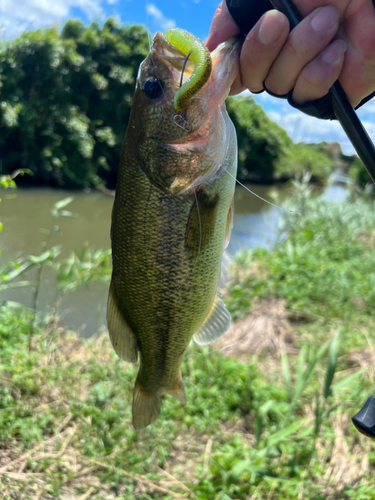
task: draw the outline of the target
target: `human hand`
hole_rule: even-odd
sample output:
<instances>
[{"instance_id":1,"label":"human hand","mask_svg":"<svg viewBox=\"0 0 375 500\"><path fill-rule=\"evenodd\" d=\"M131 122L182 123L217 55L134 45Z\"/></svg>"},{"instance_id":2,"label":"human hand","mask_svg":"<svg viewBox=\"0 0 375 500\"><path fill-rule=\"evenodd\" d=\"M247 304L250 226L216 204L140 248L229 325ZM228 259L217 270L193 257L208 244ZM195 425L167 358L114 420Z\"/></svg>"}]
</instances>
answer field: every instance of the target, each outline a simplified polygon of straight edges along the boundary
<instances>
[{"instance_id":1,"label":"human hand","mask_svg":"<svg viewBox=\"0 0 375 500\"><path fill-rule=\"evenodd\" d=\"M289 22L283 14L275 10L266 12L249 33L243 45L240 57L240 72L232 87L231 94L236 94L247 88L256 93L263 89L263 82L269 91L278 95L284 95L293 89L292 99L298 104L325 96L335 81L339 80L352 105L356 106L362 99L375 91L375 11L372 0L294 0L295 5L304 18L289 34ZM239 33L239 29L231 17L224 1L220 5L215 14L206 44L211 51L220 43Z\"/></svg>"}]
</instances>

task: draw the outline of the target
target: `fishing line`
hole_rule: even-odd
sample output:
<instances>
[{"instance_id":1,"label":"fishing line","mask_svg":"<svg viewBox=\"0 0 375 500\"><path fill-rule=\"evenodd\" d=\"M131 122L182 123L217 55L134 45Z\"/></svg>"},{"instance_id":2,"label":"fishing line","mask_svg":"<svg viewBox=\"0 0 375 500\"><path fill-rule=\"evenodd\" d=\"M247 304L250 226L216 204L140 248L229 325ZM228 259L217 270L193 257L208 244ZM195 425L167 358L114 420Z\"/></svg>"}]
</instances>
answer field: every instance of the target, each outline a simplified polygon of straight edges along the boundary
<instances>
[{"instance_id":1,"label":"fishing line","mask_svg":"<svg viewBox=\"0 0 375 500\"><path fill-rule=\"evenodd\" d=\"M192 52L189 52L186 57L184 61L181 73L179 89L180 87L181 89L183 81L183 77L186 65L191 53Z\"/></svg>"},{"instance_id":2,"label":"fishing line","mask_svg":"<svg viewBox=\"0 0 375 500\"><path fill-rule=\"evenodd\" d=\"M149 52L151 49L152 41L152 37L151 33L149 29L149 5L148 0L146 0L146 22L147 36L149 44Z\"/></svg>"},{"instance_id":3,"label":"fishing line","mask_svg":"<svg viewBox=\"0 0 375 500\"><path fill-rule=\"evenodd\" d=\"M254 192L252 191L239 181L227 170L224 171L231 177L240 185L251 194L268 204L276 208L288 213L292 213L301 216L303 215L299 213L292 210L289 210L283 207L277 205L263 198Z\"/></svg>"},{"instance_id":4,"label":"fishing line","mask_svg":"<svg viewBox=\"0 0 375 500\"><path fill-rule=\"evenodd\" d=\"M175 124L176 125L186 131L188 132L192 131L188 120L186 120L186 108L181 115L177 115L179 114L174 115L173 120ZM189 52L186 57L184 61L181 73L179 88L181 88L183 83L183 77L186 65L191 53L192 52Z\"/></svg>"}]
</instances>

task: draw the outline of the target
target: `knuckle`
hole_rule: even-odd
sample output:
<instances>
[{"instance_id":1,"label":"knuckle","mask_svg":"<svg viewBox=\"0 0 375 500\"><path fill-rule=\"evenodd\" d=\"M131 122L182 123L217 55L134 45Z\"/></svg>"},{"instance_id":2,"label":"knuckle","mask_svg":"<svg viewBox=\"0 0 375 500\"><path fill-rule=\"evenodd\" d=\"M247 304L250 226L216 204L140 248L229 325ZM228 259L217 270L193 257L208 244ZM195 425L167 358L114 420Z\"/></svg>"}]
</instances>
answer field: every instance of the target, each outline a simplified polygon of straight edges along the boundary
<instances>
[{"instance_id":1,"label":"knuckle","mask_svg":"<svg viewBox=\"0 0 375 500\"><path fill-rule=\"evenodd\" d=\"M254 92L258 92L262 90L263 88L263 79L259 78L249 77L243 75L242 77L242 81L243 85L251 91Z\"/></svg>"},{"instance_id":2,"label":"knuckle","mask_svg":"<svg viewBox=\"0 0 375 500\"><path fill-rule=\"evenodd\" d=\"M294 85L294 80L289 80L287 81L278 79L275 74L269 74L264 81L266 87L268 91L277 96L282 96L288 93L292 89Z\"/></svg>"},{"instance_id":3,"label":"knuckle","mask_svg":"<svg viewBox=\"0 0 375 500\"><path fill-rule=\"evenodd\" d=\"M291 58L297 58L298 60L305 59L311 49L311 40L309 43L306 38L298 34L294 34L294 36L290 36L289 40L286 47L289 53Z\"/></svg>"},{"instance_id":4,"label":"knuckle","mask_svg":"<svg viewBox=\"0 0 375 500\"><path fill-rule=\"evenodd\" d=\"M298 84L301 89L307 88L306 89L310 88L316 90L317 90L323 86L324 86L324 80L320 77L319 73L313 71L312 72L310 68L306 68L300 75L298 79Z\"/></svg>"},{"instance_id":5,"label":"knuckle","mask_svg":"<svg viewBox=\"0 0 375 500\"><path fill-rule=\"evenodd\" d=\"M270 65L262 63L253 59L250 52L246 51L243 55L241 52L241 76L242 82L248 89L252 91L257 92L263 89L263 81L269 70Z\"/></svg>"}]
</instances>

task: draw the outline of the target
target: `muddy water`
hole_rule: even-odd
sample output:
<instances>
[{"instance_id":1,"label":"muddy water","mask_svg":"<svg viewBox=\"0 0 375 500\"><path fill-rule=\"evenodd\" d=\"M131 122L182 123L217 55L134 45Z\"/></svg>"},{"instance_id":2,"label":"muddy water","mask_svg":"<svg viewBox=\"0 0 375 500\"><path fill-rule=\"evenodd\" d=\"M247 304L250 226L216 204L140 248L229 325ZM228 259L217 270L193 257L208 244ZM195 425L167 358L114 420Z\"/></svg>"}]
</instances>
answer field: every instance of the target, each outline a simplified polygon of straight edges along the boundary
<instances>
[{"instance_id":1,"label":"muddy water","mask_svg":"<svg viewBox=\"0 0 375 500\"><path fill-rule=\"evenodd\" d=\"M73 212L73 216L60 218L57 222L60 231L54 231L48 246L61 245L61 257L67 257L72 251L79 253L85 241L92 248L108 249L110 245L110 220L113 198L97 192L80 193L43 189L35 189L23 190L19 189L15 191L1 191L0 218L4 228L0 236L0 246L1 250L0 265L11 259L28 255L38 255L45 249L49 231L55 224L50 212L55 202L72 195L75 199L65 209ZM52 272L46 267L42 273L42 278L38 303L38 310L45 311L49 309L59 300L58 312L62 315L65 324L70 328L79 329L85 337L93 334L105 321L105 308L108 284L98 283L77 290L59 299L57 294ZM240 249L258 247L270 248L276 240L280 211L248 193L245 189L237 187L235 198L235 217L231 241L227 251L227 262ZM0 299L12 300L31 307L34 301L33 285L0 292ZM288 187L248 186L263 198L269 198L270 190L277 190L282 198L287 195ZM35 271L27 274L23 279L35 280Z\"/></svg>"}]
</instances>

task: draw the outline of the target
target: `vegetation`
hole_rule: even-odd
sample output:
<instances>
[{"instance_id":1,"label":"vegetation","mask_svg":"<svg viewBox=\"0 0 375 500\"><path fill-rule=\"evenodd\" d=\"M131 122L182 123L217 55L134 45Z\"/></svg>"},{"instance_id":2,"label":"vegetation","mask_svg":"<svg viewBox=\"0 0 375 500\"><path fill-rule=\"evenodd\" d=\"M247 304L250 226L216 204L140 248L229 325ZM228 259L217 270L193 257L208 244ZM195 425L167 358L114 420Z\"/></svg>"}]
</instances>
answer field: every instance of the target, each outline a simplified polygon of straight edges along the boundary
<instances>
[{"instance_id":1,"label":"vegetation","mask_svg":"<svg viewBox=\"0 0 375 500\"><path fill-rule=\"evenodd\" d=\"M332 173L334 169L338 164L324 152L319 144L311 144L299 143L295 144L290 141L290 143L284 154L277 160L274 177L278 180L289 179L292 177L299 177L302 172L311 172L311 182L326 183L329 177Z\"/></svg>"},{"instance_id":2,"label":"vegetation","mask_svg":"<svg viewBox=\"0 0 375 500\"><path fill-rule=\"evenodd\" d=\"M370 183L371 184L372 182L370 177L363 165L362 161L358 158L355 158L349 167L348 176L357 184L363 187Z\"/></svg>"},{"instance_id":3,"label":"vegetation","mask_svg":"<svg viewBox=\"0 0 375 500\"><path fill-rule=\"evenodd\" d=\"M284 129L275 124L266 114L261 106L257 105L251 96L240 96L236 98L228 99L227 104L228 112L235 126L238 140L238 178L243 181L260 182L267 183L286 180L300 175L305 171L310 171L312 175L312 181L323 182L327 180L337 162L319 145L313 145L301 143L294 144Z\"/></svg>"},{"instance_id":4,"label":"vegetation","mask_svg":"<svg viewBox=\"0 0 375 500\"><path fill-rule=\"evenodd\" d=\"M142 26L123 26L110 18L102 26L95 22L86 28L80 21L68 21L60 32L54 28L24 33L20 38L5 45L0 49L0 76L1 86L0 109L0 172L8 175L15 170L27 168L34 175L25 177L19 182L70 188L103 187L114 188L117 174L121 148L130 112L138 67L148 52L148 33ZM228 99L228 110L237 130L239 145L239 181L271 182L290 179L308 169L312 172L314 181L324 182L338 162L323 145L294 144L285 131L269 119L261 107L250 96Z\"/></svg>"},{"instance_id":5,"label":"vegetation","mask_svg":"<svg viewBox=\"0 0 375 500\"><path fill-rule=\"evenodd\" d=\"M122 26L109 18L101 27L96 22L87 27L78 21L68 21L60 33L54 28L23 33L21 37L3 47L0 53L1 98L0 107L0 162L4 173L10 173L17 168L29 168L34 176L25 178L25 182L75 188L100 185L104 182L113 186L116 178L122 142L130 111L136 76L140 63L148 52L148 40L146 30L140 26Z\"/></svg>"},{"instance_id":6,"label":"vegetation","mask_svg":"<svg viewBox=\"0 0 375 500\"><path fill-rule=\"evenodd\" d=\"M284 364L284 384L278 382L277 365L273 374L265 378L256 359L245 363L191 346L183 367L184 379L190 401L185 408L169 398L165 401L160 419L149 429L137 433L131 426L130 401L136 370L116 358L106 336L84 342L58 328L54 322L34 334L30 351L27 338L29 320L26 314L1 308L0 313L1 362L2 378L0 396L0 438L3 448L0 454L0 486L7 499L22 494L27 498L58 499L69 493L77 498L86 493L92 498L142 499L187 497L194 498L265 498L272 493L275 498L297 499L302 492L306 498L334 498L338 488L342 498L361 498L372 491L370 472L374 456L371 444L348 427L348 418L369 394L369 384L355 376L345 374L345 362L337 363L338 349L336 337L321 367L316 365L325 351L314 349L301 351L296 369ZM352 478L354 485L340 479L342 472ZM331 382L336 369L336 381Z\"/></svg>"},{"instance_id":7,"label":"vegetation","mask_svg":"<svg viewBox=\"0 0 375 500\"><path fill-rule=\"evenodd\" d=\"M264 180L269 183L274 179L277 162L286 152L288 146L292 143L285 130L278 126L266 115L261 106L257 105L251 96L241 96L234 98L227 99L227 110L236 128L238 145L238 177L240 180L255 181Z\"/></svg>"},{"instance_id":8,"label":"vegetation","mask_svg":"<svg viewBox=\"0 0 375 500\"><path fill-rule=\"evenodd\" d=\"M140 500L185 498L259 500L358 500L375 498L374 478L375 448L371 441L356 432L349 419L373 392L375 273L375 203L365 194L350 202L329 204L320 199L311 200L308 184L295 182L296 198L289 203L295 212L284 218L278 244L272 251L256 250L239 253L231 269L231 280L224 297L236 323L230 333L209 349L191 345L181 368L189 402L185 407L167 396L159 420L147 429L137 433L131 426L131 399L137 368L116 358L104 328L88 342L61 327L56 313L36 314L42 267L49 266L56 272L57 296L98 280L108 280L110 272L110 251L83 249L82 254L59 259L60 248L49 246L51 232L58 230L58 218L71 215L67 208L72 198L63 199L52 208L51 225L43 254L15 259L0 266L0 291L29 283L20 280L28 269L38 269L33 311L7 301L0 302L0 491L5 500L113 499ZM0 149L2 170L1 187L14 188L14 168L33 173L32 182L71 187L114 185L123 134L127 124L137 67L147 51L147 34L141 27L122 27L109 19L102 27L69 21L60 33L53 29L26 34L1 49L0 143L8 145ZM228 100L228 108L238 131L241 180L269 181L285 179L304 168L311 169L315 181L326 179L342 153L327 145L294 145L285 132L270 121L250 97ZM349 160L353 177L359 164Z\"/></svg>"},{"instance_id":9,"label":"vegetation","mask_svg":"<svg viewBox=\"0 0 375 500\"><path fill-rule=\"evenodd\" d=\"M375 449L371 441L356 432L349 419L373 392L373 339L375 206L363 196L350 203L328 204L320 199L310 201L311 188L304 183L295 183L297 201L290 202L295 212L285 217L278 246L272 251L256 250L239 254L232 267L232 281L225 294L227 304L237 321L231 333L209 349L191 344L182 368L188 399L186 408L167 396L160 418L147 429L137 432L131 427L131 395L137 368L118 360L103 330L87 342L60 327L56 316L35 319L35 314L13 304L1 304L0 312L0 490L5 498L52 499L74 498L143 500L159 498L266 499L358 500L374 498L374 478ZM83 259L68 259L61 268L62 286L66 290L108 274L107 255L102 258L102 273L96 266L82 265ZM63 200L54 210L54 220L62 214L69 200ZM91 262L94 254L86 252L86 258Z\"/></svg>"}]
</instances>

